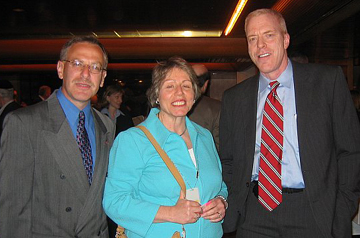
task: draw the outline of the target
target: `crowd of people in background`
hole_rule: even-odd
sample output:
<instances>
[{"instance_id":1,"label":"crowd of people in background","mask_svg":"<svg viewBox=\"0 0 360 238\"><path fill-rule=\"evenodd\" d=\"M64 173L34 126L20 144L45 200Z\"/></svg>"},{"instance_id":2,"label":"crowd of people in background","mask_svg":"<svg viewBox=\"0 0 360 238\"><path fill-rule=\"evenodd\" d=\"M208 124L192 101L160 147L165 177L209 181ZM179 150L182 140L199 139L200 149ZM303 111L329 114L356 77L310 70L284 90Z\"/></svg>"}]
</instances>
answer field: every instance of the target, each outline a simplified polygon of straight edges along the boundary
<instances>
[{"instance_id":1,"label":"crowd of people in background","mask_svg":"<svg viewBox=\"0 0 360 238\"><path fill-rule=\"evenodd\" d=\"M0 238L27 237L125 237L175 237L221 238L226 233L236 232L236 237L346 238L351 236L351 222L358 224L360 219L355 217L360 196L360 93L356 90L349 91L342 69L338 67L309 63L307 56L299 54L287 55L290 40L285 21L280 13L269 9L259 9L250 13L244 22L249 56L260 73L225 91L221 102L205 95L211 82L209 70L202 64L190 65L185 59L175 56L157 63L152 73L151 85L146 94L148 101L132 105L124 87L118 82L106 83L108 56L104 46L93 36L75 37L62 46L56 72L62 81L61 88L53 90L48 85L42 85L30 106L16 103L17 92L9 80L0 80ZM164 157L170 157L170 164L165 161Z\"/></svg>"}]
</instances>

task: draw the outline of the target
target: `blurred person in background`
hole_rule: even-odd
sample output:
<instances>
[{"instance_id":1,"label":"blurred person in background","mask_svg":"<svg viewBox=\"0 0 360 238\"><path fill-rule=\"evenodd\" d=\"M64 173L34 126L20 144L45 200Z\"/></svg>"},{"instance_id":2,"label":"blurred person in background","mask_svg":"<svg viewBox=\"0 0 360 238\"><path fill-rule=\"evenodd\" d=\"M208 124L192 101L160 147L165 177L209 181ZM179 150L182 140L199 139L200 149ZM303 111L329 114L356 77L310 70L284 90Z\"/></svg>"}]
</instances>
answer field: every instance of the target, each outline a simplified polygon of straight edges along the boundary
<instances>
[{"instance_id":1,"label":"blurred person in background","mask_svg":"<svg viewBox=\"0 0 360 238\"><path fill-rule=\"evenodd\" d=\"M210 74L207 69L204 65L197 64L192 66L197 76L198 84L201 90L201 96L194 105L192 109L189 113L188 116L191 120L195 122L201 126L207 129L211 132L215 142L217 148L219 151L219 123L221 107L221 102L215 99L209 97L205 95L209 84L211 79Z\"/></svg>"},{"instance_id":2,"label":"blurred person in background","mask_svg":"<svg viewBox=\"0 0 360 238\"><path fill-rule=\"evenodd\" d=\"M127 111L121 110L120 109L123 101L123 97L125 92L123 88L117 83L105 87L106 89L102 97L101 106L102 107L101 112L109 117L116 125L116 129L115 136L119 134L120 132L125 130L133 126L134 126L132 119L130 115Z\"/></svg>"},{"instance_id":3,"label":"blurred person in background","mask_svg":"<svg viewBox=\"0 0 360 238\"><path fill-rule=\"evenodd\" d=\"M33 104L46 100L51 94L51 92L52 92L50 87L46 85L41 85L43 86L40 86L38 91L38 95L33 102Z\"/></svg>"},{"instance_id":4,"label":"blurred person in background","mask_svg":"<svg viewBox=\"0 0 360 238\"><path fill-rule=\"evenodd\" d=\"M12 84L7 80L0 80L0 108L1 106L0 113L0 139L3 130L3 126L4 120L8 113L17 109L21 108L21 107L14 99L14 88Z\"/></svg>"}]
</instances>

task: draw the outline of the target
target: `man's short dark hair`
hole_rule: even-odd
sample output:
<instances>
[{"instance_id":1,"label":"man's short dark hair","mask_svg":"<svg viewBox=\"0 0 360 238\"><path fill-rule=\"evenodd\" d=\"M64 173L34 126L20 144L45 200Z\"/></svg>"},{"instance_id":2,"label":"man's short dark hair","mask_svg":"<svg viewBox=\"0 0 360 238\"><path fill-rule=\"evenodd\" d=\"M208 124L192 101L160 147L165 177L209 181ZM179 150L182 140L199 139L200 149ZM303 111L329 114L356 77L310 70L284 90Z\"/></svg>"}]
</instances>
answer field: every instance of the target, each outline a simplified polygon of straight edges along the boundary
<instances>
[{"instance_id":1,"label":"man's short dark hair","mask_svg":"<svg viewBox=\"0 0 360 238\"><path fill-rule=\"evenodd\" d=\"M46 95L48 89L50 89L50 87L48 86L44 86L46 85L42 86L39 88L38 94L43 97L44 96Z\"/></svg>"},{"instance_id":2,"label":"man's short dark hair","mask_svg":"<svg viewBox=\"0 0 360 238\"><path fill-rule=\"evenodd\" d=\"M205 82L208 80L210 80L210 72L207 72L201 75L197 76L198 81L198 85L200 88L204 86Z\"/></svg>"}]
</instances>

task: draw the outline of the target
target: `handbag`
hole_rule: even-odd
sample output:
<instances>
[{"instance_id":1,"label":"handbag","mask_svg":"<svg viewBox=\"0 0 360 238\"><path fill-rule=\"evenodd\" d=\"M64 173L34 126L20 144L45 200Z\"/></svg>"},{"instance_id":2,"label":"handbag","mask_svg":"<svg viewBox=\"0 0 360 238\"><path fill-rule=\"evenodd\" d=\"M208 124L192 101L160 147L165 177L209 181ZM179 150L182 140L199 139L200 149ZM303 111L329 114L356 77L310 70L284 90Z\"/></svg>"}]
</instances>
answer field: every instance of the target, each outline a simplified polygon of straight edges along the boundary
<instances>
[{"instance_id":1,"label":"handbag","mask_svg":"<svg viewBox=\"0 0 360 238\"><path fill-rule=\"evenodd\" d=\"M118 226L116 230L115 238L127 238L127 236L126 236L124 227L123 227L119 225Z\"/></svg>"},{"instance_id":2,"label":"handbag","mask_svg":"<svg viewBox=\"0 0 360 238\"><path fill-rule=\"evenodd\" d=\"M186 193L186 186L182 177L177 169L171 160L165 152L160 146L156 140L145 126L140 125L136 126L136 127L142 130L154 147L168 168L180 186L184 196ZM124 232L124 228L119 225L118 226L115 238L127 238L127 237ZM176 231L172 236L171 238L181 238L180 232ZM185 238L185 229L183 224L182 227L183 238Z\"/></svg>"}]
</instances>

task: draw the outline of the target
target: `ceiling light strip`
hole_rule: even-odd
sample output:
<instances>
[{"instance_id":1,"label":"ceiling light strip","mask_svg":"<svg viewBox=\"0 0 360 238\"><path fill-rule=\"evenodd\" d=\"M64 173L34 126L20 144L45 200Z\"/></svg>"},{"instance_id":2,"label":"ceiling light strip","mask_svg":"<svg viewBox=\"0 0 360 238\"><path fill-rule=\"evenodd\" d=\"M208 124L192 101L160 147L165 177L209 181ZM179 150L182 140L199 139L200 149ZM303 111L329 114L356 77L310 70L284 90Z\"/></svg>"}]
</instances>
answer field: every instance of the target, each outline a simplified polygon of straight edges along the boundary
<instances>
[{"instance_id":1,"label":"ceiling light strip","mask_svg":"<svg viewBox=\"0 0 360 238\"><path fill-rule=\"evenodd\" d=\"M281 12L290 5L291 2L292 4L292 0L281 0L277 2L272 8L272 9L277 11L280 12Z\"/></svg>"},{"instance_id":2,"label":"ceiling light strip","mask_svg":"<svg viewBox=\"0 0 360 238\"><path fill-rule=\"evenodd\" d=\"M166 38L195 37L208 37L206 38L213 37L219 37L223 34L222 30L202 31L138 31L140 30L129 31L117 31L114 30L110 32L96 32L98 33L93 32L92 34L96 36L98 38L146 38L155 37L157 38L162 37Z\"/></svg>"},{"instance_id":3,"label":"ceiling light strip","mask_svg":"<svg viewBox=\"0 0 360 238\"><path fill-rule=\"evenodd\" d=\"M121 38L121 35L115 31L113 31L116 36L120 38Z\"/></svg>"},{"instance_id":4,"label":"ceiling light strip","mask_svg":"<svg viewBox=\"0 0 360 238\"><path fill-rule=\"evenodd\" d=\"M231 31L236 22L240 15L248 0L239 0L237 5L228 24L225 30L225 36L227 36Z\"/></svg>"}]
</instances>

